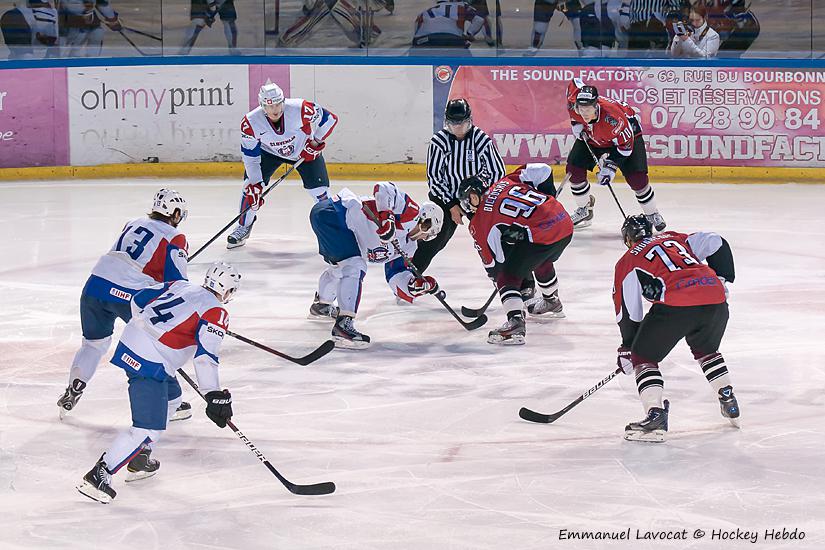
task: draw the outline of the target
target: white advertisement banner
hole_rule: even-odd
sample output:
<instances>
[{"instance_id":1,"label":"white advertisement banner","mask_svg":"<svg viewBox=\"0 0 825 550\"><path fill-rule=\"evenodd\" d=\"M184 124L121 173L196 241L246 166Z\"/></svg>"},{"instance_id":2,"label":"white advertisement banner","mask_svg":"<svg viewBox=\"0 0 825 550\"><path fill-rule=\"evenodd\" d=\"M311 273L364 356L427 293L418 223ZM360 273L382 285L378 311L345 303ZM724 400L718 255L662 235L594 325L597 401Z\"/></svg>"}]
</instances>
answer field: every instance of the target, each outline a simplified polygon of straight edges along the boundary
<instances>
[{"instance_id":1,"label":"white advertisement banner","mask_svg":"<svg viewBox=\"0 0 825 550\"><path fill-rule=\"evenodd\" d=\"M248 67L244 65L222 65L224 66L126 67L69 69L68 76L70 135L70 157L72 165L88 165L139 162L172 162L207 161L240 161L238 134L241 120L248 107Z\"/></svg>"}]
</instances>

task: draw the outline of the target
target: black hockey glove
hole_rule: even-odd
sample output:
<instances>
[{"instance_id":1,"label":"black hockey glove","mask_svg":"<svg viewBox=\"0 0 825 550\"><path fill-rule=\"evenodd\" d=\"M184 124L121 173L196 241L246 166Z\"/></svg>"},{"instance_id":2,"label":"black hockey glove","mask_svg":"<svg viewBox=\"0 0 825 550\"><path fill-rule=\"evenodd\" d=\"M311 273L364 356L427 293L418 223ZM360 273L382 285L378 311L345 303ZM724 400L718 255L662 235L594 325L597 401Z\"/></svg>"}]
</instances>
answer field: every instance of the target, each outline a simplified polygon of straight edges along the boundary
<instances>
[{"instance_id":1,"label":"black hockey glove","mask_svg":"<svg viewBox=\"0 0 825 550\"><path fill-rule=\"evenodd\" d=\"M520 242L527 240L527 236L525 228L520 226L511 225L501 229L501 240L504 245L514 246Z\"/></svg>"},{"instance_id":2,"label":"black hockey glove","mask_svg":"<svg viewBox=\"0 0 825 550\"><path fill-rule=\"evenodd\" d=\"M205 395L207 401L206 414L218 427L225 428L228 420L230 420L233 414L232 407L232 400L229 390L225 389L221 391L216 390L209 392Z\"/></svg>"}]
</instances>

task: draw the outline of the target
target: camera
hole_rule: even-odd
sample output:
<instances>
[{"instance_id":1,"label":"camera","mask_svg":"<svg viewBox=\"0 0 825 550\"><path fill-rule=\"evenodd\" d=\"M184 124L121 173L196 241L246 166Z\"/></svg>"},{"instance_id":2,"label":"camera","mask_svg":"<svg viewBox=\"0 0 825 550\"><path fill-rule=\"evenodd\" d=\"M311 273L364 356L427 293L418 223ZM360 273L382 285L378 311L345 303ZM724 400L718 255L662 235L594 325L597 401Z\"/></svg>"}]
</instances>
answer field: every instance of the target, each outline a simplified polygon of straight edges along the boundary
<instances>
[{"instance_id":1,"label":"camera","mask_svg":"<svg viewBox=\"0 0 825 550\"><path fill-rule=\"evenodd\" d=\"M690 34L691 30L684 22L678 21L673 25L674 33L678 36L682 36L688 34Z\"/></svg>"}]
</instances>

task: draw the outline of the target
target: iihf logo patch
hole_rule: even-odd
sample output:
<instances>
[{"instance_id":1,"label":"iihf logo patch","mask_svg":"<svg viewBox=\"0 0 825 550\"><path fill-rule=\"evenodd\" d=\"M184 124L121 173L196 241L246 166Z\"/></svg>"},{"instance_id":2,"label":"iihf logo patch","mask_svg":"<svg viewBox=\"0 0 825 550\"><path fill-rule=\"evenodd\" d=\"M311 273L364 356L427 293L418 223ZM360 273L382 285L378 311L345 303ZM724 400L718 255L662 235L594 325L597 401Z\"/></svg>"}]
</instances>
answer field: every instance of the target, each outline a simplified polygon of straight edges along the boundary
<instances>
[{"instance_id":1,"label":"iihf logo patch","mask_svg":"<svg viewBox=\"0 0 825 550\"><path fill-rule=\"evenodd\" d=\"M437 80L442 83L447 83L452 79L453 75L453 71L450 66L442 66L435 67L434 75Z\"/></svg>"},{"instance_id":2,"label":"iihf logo patch","mask_svg":"<svg viewBox=\"0 0 825 550\"><path fill-rule=\"evenodd\" d=\"M473 149L468 149L466 153L466 160L471 163L475 161L475 150Z\"/></svg>"},{"instance_id":3,"label":"iihf logo patch","mask_svg":"<svg viewBox=\"0 0 825 550\"><path fill-rule=\"evenodd\" d=\"M279 157L280 156L284 157L288 157L293 154L295 149L294 145L291 144L289 145L278 148Z\"/></svg>"}]
</instances>

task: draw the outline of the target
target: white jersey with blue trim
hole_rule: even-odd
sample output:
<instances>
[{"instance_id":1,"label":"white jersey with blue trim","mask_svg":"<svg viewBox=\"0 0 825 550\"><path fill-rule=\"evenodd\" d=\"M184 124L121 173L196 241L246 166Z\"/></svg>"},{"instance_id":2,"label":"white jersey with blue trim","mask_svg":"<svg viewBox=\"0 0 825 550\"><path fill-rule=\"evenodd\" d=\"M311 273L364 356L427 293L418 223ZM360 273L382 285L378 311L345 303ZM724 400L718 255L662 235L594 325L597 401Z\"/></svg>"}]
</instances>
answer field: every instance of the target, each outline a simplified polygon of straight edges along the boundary
<instances>
[{"instance_id":1,"label":"white jersey with blue trim","mask_svg":"<svg viewBox=\"0 0 825 550\"><path fill-rule=\"evenodd\" d=\"M370 263L384 263L395 258L398 254L391 242L382 242L378 236L376 223L363 211L367 208L377 216L378 212L390 210L394 213L396 229L395 238L406 255L412 256L417 248L416 242L409 239L409 232L415 225L415 219L418 214L419 208L416 202L390 182L380 182L375 185L372 196L359 197L347 188L342 189L332 200L341 204L346 210L345 222L348 228L354 233L363 258Z\"/></svg>"},{"instance_id":2,"label":"white jersey with blue trim","mask_svg":"<svg viewBox=\"0 0 825 550\"><path fill-rule=\"evenodd\" d=\"M152 286L137 293L132 303L133 317L124 330L111 362L117 366L138 375L163 380L166 375L175 376L176 370L193 361L202 393L220 389L218 371L220 346L228 326L228 314L214 293L203 287L184 280Z\"/></svg>"},{"instance_id":3,"label":"white jersey with blue trim","mask_svg":"<svg viewBox=\"0 0 825 550\"><path fill-rule=\"evenodd\" d=\"M99 259L92 271L92 277L87 287L93 283L94 288L91 294L106 300L106 295L128 301L136 291L161 282L178 280L187 278L188 245L185 237L178 229L164 221L143 217L128 222L117 240L109 251Z\"/></svg>"},{"instance_id":4,"label":"white jersey with blue trim","mask_svg":"<svg viewBox=\"0 0 825 550\"><path fill-rule=\"evenodd\" d=\"M35 46L33 57L38 58L44 57L49 44L56 44L58 37L57 10L51 7L49 2L30 2L28 6L16 5L17 9L25 20L29 27L31 36L31 45Z\"/></svg>"},{"instance_id":5,"label":"white jersey with blue trim","mask_svg":"<svg viewBox=\"0 0 825 550\"><path fill-rule=\"evenodd\" d=\"M254 109L243 118L241 125L241 150L248 181L257 182L263 181L260 157L262 151L294 163L298 160L308 141L324 142L332 132L338 121L338 117L326 109L315 103L299 98L290 98L285 100L282 118L276 124L269 119L261 107Z\"/></svg>"}]
</instances>

